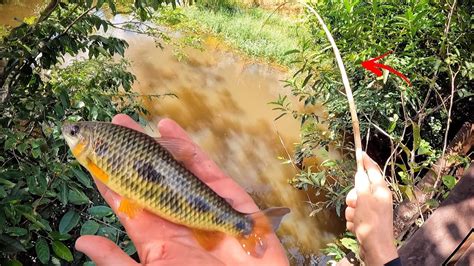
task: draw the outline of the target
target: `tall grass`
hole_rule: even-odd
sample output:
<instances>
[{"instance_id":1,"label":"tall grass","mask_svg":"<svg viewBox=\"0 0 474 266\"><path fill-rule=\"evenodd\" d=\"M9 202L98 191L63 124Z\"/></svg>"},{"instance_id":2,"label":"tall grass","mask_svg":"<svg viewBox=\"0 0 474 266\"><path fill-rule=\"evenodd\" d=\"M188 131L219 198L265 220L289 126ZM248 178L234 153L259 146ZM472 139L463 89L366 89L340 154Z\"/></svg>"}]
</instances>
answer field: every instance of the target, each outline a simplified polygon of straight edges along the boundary
<instances>
[{"instance_id":1,"label":"tall grass","mask_svg":"<svg viewBox=\"0 0 474 266\"><path fill-rule=\"evenodd\" d=\"M216 9L212 10L196 7L187 7L182 12L190 19L196 21L198 25L212 34L216 34L221 37L229 44L241 50L249 56L262 58L279 63L287 66L291 60L290 56L285 56L285 52L294 49L298 47L298 41L301 35L308 35L308 31L299 25L295 20L258 8L237 8L231 11L228 9Z\"/></svg>"}]
</instances>

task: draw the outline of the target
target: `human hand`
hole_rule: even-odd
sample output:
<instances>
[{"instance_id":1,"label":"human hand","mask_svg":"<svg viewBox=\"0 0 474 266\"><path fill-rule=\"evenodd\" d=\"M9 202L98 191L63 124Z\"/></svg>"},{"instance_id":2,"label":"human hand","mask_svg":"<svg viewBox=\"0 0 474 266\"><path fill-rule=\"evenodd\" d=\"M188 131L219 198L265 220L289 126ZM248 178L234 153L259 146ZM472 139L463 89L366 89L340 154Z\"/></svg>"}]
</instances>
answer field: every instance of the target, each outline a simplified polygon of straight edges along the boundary
<instances>
[{"instance_id":1,"label":"human hand","mask_svg":"<svg viewBox=\"0 0 474 266\"><path fill-rule=\"evenodd\" d=\"M387 185L377 164L368 155L364 153L363 160L365 171L356 173L355 180L355 186L348 194L346 198L347 207L345 211L345 215L347 222L347 229L355 234L360 245L361 258L369 265L382 265L398 257L397 250L394 243L393 223L392 195Z\"/></svg>"},{"instance_id":2,"label":"human hand","mask_svg":"<svg viewBox=\"0 0 474 266\"><path fill-rule=\"evenodd\" d=\"M287 265L288 261L278 238L272 233L265 236L267 248L264 254L261 258L252 257L245 252L235 238L228 236L213 250L209 252L200 247L191 234L191 230L186 227L170 222L146 211L142 211L133 218L129 218L117 211L121 197L109 189L99 181L95 180L98 190L112 209L118 216L128 235L136 247L141 264L154 265L253 265ZM232 200L232 208L245 213L252 213L258 211L258 208L250 196L234 181L223 173L214 162L207 157L200 149L196 147L196 154L193 158L189 158L182 162L186 167L223 198ZM80 237L76 242L76 249L84 253L98 265L140 265L131 258L114 243L105 237L88 235ZM173 121L169 119L163 119L157 126L162 137L169 137L182 139L192 142L183 129ZM126 115L116 115L111 122L143 132L139 124Z\"/></svg>"}]
</instances>

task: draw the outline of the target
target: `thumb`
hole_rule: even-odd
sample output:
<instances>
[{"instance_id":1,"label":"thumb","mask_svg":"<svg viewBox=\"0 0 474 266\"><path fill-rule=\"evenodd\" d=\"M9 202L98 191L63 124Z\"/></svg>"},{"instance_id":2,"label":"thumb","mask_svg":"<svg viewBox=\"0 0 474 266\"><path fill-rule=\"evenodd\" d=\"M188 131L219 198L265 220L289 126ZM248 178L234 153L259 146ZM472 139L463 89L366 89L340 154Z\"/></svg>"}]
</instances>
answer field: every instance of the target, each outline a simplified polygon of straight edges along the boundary
<instances>
[{"instance_id":1,"label":"thumb","mask_svg":"<svg viewBox=\"0 0 474 266\"><path fill-rule=\"evenodd\" d=\"M370 194L371 190L371 186L368 175L367 174L365 171L357 171L355 175L355 185L354 187L357 194L358 195L363 195Z\"/></svg>"},{"instance_id":2,"label":"thumb","mask_svg":"<svg viewBox=\"0 0 474 266\"><path fill-rule=\"evenodd\" d=\"M99 236L85 235L87 236L81 236L76 242L75 247L78 251L82 252L90 258L97 266L108 265L140 265L132 259L113 242L107 238Z\"/></svg>"}]
</instances>

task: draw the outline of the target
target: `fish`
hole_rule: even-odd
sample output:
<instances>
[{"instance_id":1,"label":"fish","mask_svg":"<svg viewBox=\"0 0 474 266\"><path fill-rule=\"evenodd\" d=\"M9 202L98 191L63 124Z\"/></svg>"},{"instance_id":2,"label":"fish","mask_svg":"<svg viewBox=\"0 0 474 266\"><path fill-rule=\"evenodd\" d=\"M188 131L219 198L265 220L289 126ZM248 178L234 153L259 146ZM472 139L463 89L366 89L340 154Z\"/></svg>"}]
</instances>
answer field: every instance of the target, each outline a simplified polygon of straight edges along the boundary
<instances>
[{"instance_id":1,"label":"fish","mask_svg":"<svg viewBox=\"0 0 474 266\"><path fill-rule=\"evenodd\" d=\"M73 154L80 164L88 170L92 176L122 197L118 211L133 219L140 210L146 210L165 219L177 224L183 225L191 229L192 234L200 246L209 251L216 248L226 234L236 238L246 253L257 258L262 257L266 249L265 236L271 233L277 229L283 217L291 211L286 207L276 207L253 213L242 213L232 208L231 204L225 199L221 197L184 166L181 162L185 157L194 155L194 144L178 138L154 138L144 133L125 127L107 122L91 121L65 122L62 127L62 134ZM179 151L179 155L175 157L169 150Z\"/></svg>"}]
</instances>

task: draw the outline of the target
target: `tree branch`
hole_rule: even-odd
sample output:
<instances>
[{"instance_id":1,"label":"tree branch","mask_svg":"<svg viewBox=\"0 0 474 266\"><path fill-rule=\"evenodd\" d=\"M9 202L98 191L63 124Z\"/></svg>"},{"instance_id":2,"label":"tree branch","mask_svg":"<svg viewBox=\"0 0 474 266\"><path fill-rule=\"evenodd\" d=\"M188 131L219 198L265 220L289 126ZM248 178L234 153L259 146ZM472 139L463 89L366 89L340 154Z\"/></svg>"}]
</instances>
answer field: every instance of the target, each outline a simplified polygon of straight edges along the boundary
<instances>
[{"instance_id":1,"label":"tree branch","mask_svg":"<svg viewBox=\"0 0 474 266\"><path fill-rule=\"evenodd\" d=\"M357 166L357 171L363 171L362 152L362 146L360 132L359 120L358 120L356 108L352 92L342 59L340 53L334 40L323 20L317 12L310 6L303 2L299 2L303 5L312 13L314 14L325 32L328 39L332 46L341 75L345 90L350 110L353 129L354 140L355 154Z\"/></svg>"}]
</instances>

